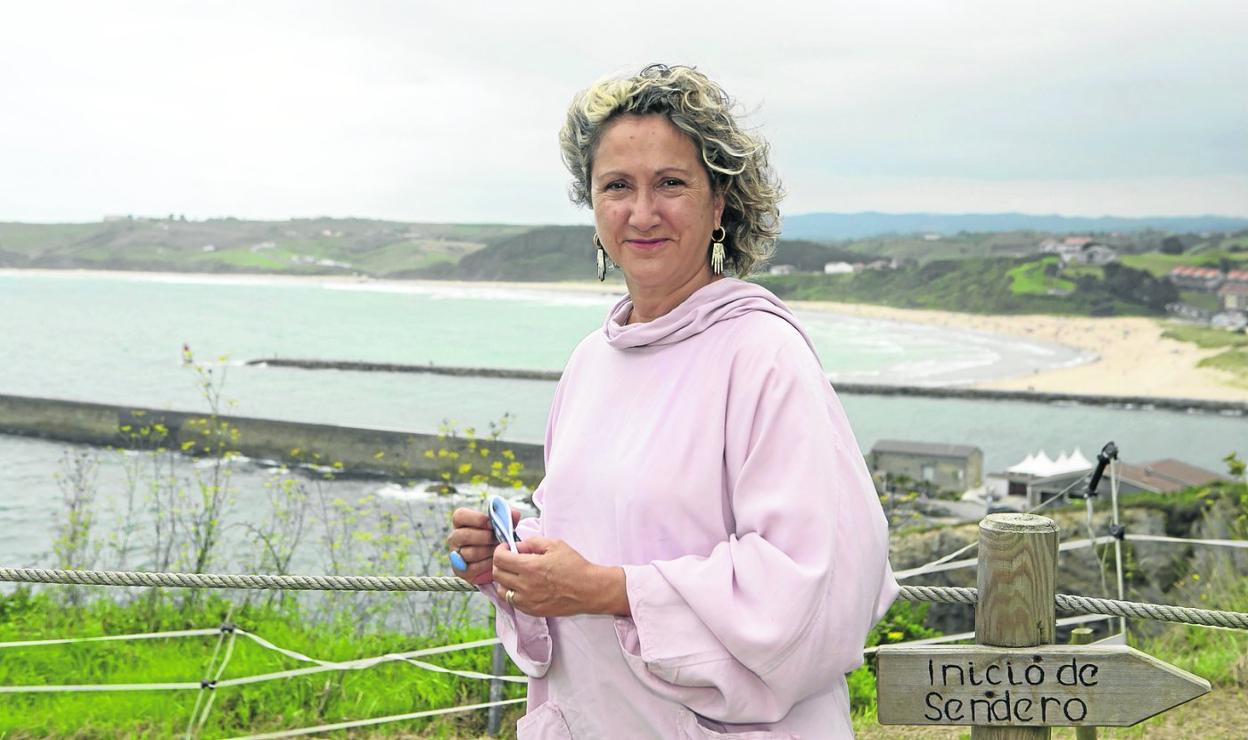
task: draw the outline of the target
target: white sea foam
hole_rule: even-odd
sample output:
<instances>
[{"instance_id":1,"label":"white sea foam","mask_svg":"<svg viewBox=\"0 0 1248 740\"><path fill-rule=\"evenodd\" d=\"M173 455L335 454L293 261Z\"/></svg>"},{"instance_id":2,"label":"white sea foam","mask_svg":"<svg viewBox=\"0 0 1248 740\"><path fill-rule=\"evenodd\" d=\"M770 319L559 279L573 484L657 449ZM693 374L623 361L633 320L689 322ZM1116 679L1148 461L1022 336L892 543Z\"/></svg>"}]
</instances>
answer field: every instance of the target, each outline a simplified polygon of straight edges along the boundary
<instances>
[{"instance_id":1,"label":"white sea foam","mask_svg":"<svg viewBox=\"0 0 1248 740\"><path fill-rule=\"evenodd\" d=\"M395 483L386 483L373 490L372 494L380 497L401 501L418 503L433 502L446 502L471 508L478 508L482 506L485 498L491 495L498 495L506 499L512 507L524 513L536 513L525 501L523 492L513 488L493 487L481 484L459 484L455 493L438 493L429 489L442 485L440 481L426 480L407 485Z\"/></svg>"},{"instance_id":2,"label":"white sea foam","mask_svg":"<svg viewBox=\"0 0 1248 740\"><path fill-rule=\"evenodd\" d=\"M801 312L798 317L808 328L814 342L826 350L830 345L852 357L872 358L880 364L870 369L837 370L830 375L834 381L861 381L938 386L961 385L986 380L1027 375L1037 372L1076 366L1092 361L1096 356L1054 343L1034 341L973 330L908 323L894 320L843 316L817 312Z\"/></svg>"},{"instance_id":3,"label":"white sea foam","mask_svg":"<svg viewBox=\"0 0 1248 740\"><path fill-rule=\"evenodd\" d=\"M604 289L602 292L580 292L533 289L519 287L473 286L458 284L441 284L422 282L365 281L361 282L325 282L319 286L330 290L417 295L437 300L523 301L552 306L578 306L609 307L619 300L620 296Z\"/></svg>"}]
</instances>

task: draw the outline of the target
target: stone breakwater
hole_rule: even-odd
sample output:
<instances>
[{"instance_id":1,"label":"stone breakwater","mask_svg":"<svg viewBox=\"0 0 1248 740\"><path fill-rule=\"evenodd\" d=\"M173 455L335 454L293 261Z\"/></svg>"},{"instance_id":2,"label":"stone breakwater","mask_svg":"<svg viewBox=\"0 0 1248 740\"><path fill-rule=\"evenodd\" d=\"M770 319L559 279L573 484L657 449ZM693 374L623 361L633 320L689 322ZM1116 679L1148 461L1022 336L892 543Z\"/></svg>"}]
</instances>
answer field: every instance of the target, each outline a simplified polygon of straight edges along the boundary
<instances>
[{"instance_id":1,"label":"stone breakwater","mask_svg":"<svg viewBox=\"0 0 1248 740\"><path fill-rule=\"evenodd\" d=\"M82 444L131 448L184 450L192 454L211 437L213 428L228 430L228 448L254 460L269 460L295 466L307 466L338 475L437 480L448 463L440 450L461 452L457 465L467 460L467 440L422 433L224 415L212 416L199 413L0 394L0 434L20 435ZM542 445L502 441L488 445L498 453L508 449L523 467L517 477L530 486L540 481L544 470Z\"/></svg>"},{"instance_id":2,"label":"stone breakwater","mask_svg":"<svg viewBox=\"0 0 1248 740\"><path fill-rule=\"evenodd\" d=\"M900 396L969 400L1002 400L1054 404L1069 403L1128 409L1186 411L1248 416L1248 402L1185 398L1124 395L1100 395L940 386L901 385L837 382L833 384L839 393L850 395ZM464 367L310 359L271 358L247 361L245 365L316 370L401 373L422 373L464 377L496 378L547 381L559 381L561 371L552 371L475 367Z\"/></svg>"}]
</instances>

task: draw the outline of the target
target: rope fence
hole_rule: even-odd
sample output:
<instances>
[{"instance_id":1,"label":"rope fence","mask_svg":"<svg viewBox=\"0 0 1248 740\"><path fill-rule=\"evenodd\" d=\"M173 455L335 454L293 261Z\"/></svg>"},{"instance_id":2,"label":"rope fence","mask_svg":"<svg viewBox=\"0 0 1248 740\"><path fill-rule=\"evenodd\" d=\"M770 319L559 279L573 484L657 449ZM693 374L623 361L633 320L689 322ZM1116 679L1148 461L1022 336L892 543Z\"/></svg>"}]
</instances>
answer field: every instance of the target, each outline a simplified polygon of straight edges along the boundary
<instances>
[{"instance_id":1,"label":"rope fence","mask_svg":"<svg viewBox=\"0 0 1248 740\"><path fill-rule=\"evenodd\" d=\"M250 632L230 625L215 629L188 630L177 633L150 633L103 638L111 640L137 640L161 637L180 637L221 635L207 669L211 675L216 664L215 675L200 681L122 684L26 685L0 686L0 693L51 693L89 691L129 691L214 689L259 683L330 671L347 671L362 670L390 662L405 662L427 671L455 675L465 678L527 684L527 676L497 675L442 667L416 658L494 645L500 641L494 638L346 661L328 661L316 659L276 645ZM313 664L313 666L228 679L221 678L232 651L234 637L247 638L261 647L299 661ZM102 638L77 638L60 640L39 640L3 643L3 647L15 648L97 641ZM228 634L225 657L218 666L216 656Z\"/></svg>"},{"instance_id":2,"label":"rope fence","mask_svg":"<svg viewBox=\"0 0 1248 740\"><path fill-rule=\"evenodd\" d=\"M384 592L410 591L447 592L472 592L478 589L457 578L416 576L379 577L375 576L320 576L241 574L212 574L13 568L0 568L0 582L6 582L135 587L155 587L264 590L361 591Z\"/></svg>"},{"instance_id":3,"label":"rope fence","mask_svg":"<svg viewBox=\"0 0 1248 740\"><path fill-rule=\"evenodd\" d=\"M15 649L59 645L214 636L218 637L203 680L197 681L132 684L84 684L17 686L0 686L0 694L174 690L199 690L185 733L187 739L199 737L206 725L218 689L289 678L328 671L362 670L389 662L402 661L424 670L482 680L527 683L527 676L499 675L445 668L416 658L496 645L500 640L492 638L346 661L321 660L277 645L227 621L217 628L208 628L119 635L3 642L0 647ZM227 679L221 678L234 652L235 639L242 637L261 647L300 662L311 663L312 667ZM520 703L527 699L519 698L300 728L247 736L247 740L292 737L413 719L465 712Z\"/></svg>"},{"instance_id":4,"label":"rope fence","mask_svg":"<svg viewBox=\"0 0 1248 740\"><path fill-rule=\"evenodd\" d=\"M1056 594L1056 610L1077 615L1098 615L1151 620L1191 625L1248 630L1248 613L1244 613L1155 604L1066 594ZM977 601L977 589L960 587L902 586L898 598L903 601L974 605Z\"/></svg>"},{"instance_id":5,"label":"rope fence","mask_svg":"<svg viewBox=\"0 0 1248 740\"><path fill-rule=\"evenodd\" d=\"M142 586L232 589L268 589L291 590L433 592L474 592L477 588L455 577L400 577L231 575L10 568L0 568L0 581L112 586ZM1059 610L1073 614L1095 614L1248 630L1248 614L1072 595L1057 594L1056 605ZM976 603L976 590L972 588L949 587L903 586L899 596L902 600L971 604Z\"/></svg>"},{"instance_id":6,"label":"rope fence","mask_svg":"<svg viewBox=\"0 0 1248 740\"><path fill-rule=\"evenodd\" d=\"M247 685L325 672L362 670L386 663L403 662L427 671L495 682L527 683L527 676L493 674L446 668L419 658L466 649L497 645L497 638L344 661L321 660L278 645L229 623L229 617L220 627L132 634L0 642L0 649L101 642L218 636L202 680L163 683L0 686L0 694L174 690L200 691L187 727L186 738L198 737L205 726L218 688ZM105 586L267 590L472 593L478 589L458 578L427 576L326 576L141 572L0 567L0 582ZM1059 627L1118 617L1248 631L1248 614L1057 593L1054 608L1071 616L1058 620ZM510 699L293 729L234 738L240 740L292 737L470 711L520 703L526 699ZM239 637L308 666L235 678L223 678ZM1072 551L1122 540L1248 549L1248 541L1183 538L1123 533L1062 542L1059 551ZM960 587L901 586L898 601L975 605L978 590ZM933 561L895 574L899 581L924 575L976 566L977 558L954 559L976 547L975 542ZM896 644L924 645L973 639L975 633L962 633ZM866 655L879 648L867 648Z\"/></svg>"}]
</instances>

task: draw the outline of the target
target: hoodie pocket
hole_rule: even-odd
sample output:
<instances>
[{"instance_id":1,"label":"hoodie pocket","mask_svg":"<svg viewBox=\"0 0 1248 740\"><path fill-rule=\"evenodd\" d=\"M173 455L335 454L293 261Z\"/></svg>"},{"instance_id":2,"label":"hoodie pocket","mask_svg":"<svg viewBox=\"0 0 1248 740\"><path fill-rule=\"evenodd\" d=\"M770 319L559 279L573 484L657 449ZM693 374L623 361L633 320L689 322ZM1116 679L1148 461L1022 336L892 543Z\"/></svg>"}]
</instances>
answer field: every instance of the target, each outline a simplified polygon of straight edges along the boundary
<instances>
[{"instance_id":1,"label":"hoodie pocket","mask_svg":"<svg viewBox=\"0 0 1248 740\"><path fill-rule=\"evenodd\" d=\"M679 740L800 740L798 735L784 731L756 730L738 732L720 732L705 726L700 722L697 715L690 711L684 711L678 720Z\"/></svg>"},{"instance_id":2,"label":"hoodie pocket","mask_svg":"<svg viewBox=\"0 0 1248 740\"><path fill-rule=\"evenodd\" d=\"M572 740L571 733L560 709L552 702L548 700L521 718L517 723L517 740Z\"/></svg>"}]
</instances>

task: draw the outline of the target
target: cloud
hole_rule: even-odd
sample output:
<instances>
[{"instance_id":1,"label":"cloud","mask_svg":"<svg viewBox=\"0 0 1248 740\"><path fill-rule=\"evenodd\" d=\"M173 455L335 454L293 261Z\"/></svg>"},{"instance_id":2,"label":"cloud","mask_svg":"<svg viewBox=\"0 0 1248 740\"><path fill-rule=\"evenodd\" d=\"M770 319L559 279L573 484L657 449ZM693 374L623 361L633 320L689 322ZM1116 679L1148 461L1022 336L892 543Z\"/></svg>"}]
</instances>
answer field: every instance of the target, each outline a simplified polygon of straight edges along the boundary
<instances>
[{"instance_id":1,"label":"cloud","mask_svg":"<svg viewBox=\"0 0 1248 740\"><path fill-rule=\"evenodd\" d=\"M1242 180L1248 176L1248 45L1242 45L1248 14L1238 2L872 3L662 3L639 0L625 5L552 3L258 2L245 4L48 2L10 9L0 34L0 218L14 220L84 220L115 212L282 217L330 214L441 221L570 222L589 218L569 205L555 138L571 93L606 73L633 70L652 60L697 63L741 101L773 144L776 166L790 187L789 211L862 209L984 211L1001 202L1031 212L1079 208L1126 214L1208 212L1248 215Z\"/></svg>"}]
</instances>

